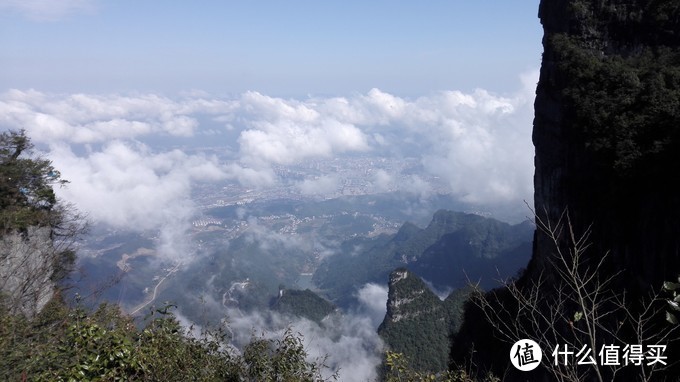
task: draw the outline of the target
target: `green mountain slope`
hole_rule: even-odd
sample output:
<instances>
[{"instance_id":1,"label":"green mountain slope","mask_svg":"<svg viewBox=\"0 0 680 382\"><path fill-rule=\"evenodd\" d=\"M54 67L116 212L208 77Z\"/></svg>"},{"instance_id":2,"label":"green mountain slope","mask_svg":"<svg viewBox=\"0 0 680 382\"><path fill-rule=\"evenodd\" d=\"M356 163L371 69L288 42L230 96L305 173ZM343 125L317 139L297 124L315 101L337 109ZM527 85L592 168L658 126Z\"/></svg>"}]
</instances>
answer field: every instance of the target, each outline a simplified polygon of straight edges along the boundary
<instances>
[{"instance_id":1,"label":"green mountain slope","mask_svg":"<svg viewBox=\"0 0 680 382\"><path fill-rule=\"evenodd\" d=\"M333 304L319 296L310 290L281 289L279 295L272 304L272 308L279 312L299 317L304 317L309 319L318 323L330 314L334 312L336 308Z\"/></svg>"},{"instance_id":2,"label":"green mountain slope","mask_svg":"<svg viewBox=\"0 0 680 382\"><path fill-rule=\"evenodd\" d=\"M449 355L448 343L450 334L457 329L460 324L462 305L467 295L466 290L453 293L444 301L439 299L418 276L404 268L399 268L390 274L390 278L386 316L378 331L390 350L396 352L404 354L413 368L420 371L438 372L446 369Z\"/></svg>"},{"instance_id":3,"label":"green mountain slope","mask_svg":"<svg viewBox=\"0 0 680 382\"><path fill-rule=\"evenodd\" d=\"M359 238L343 243L341 254L326 258L314 274L314 283L340 306L350 305L357 288L369 282L384 283L393 269L404 267L417 273L440 289L458 288L467 285L467 280L483 280L482 286L493 286L496 279L515 275L519 269L525 266L530 257L533 226L527 222L516 225L512 225L478 215L441 210L436 213L428 226L423 229L406 222L395 235L370 239Z\"/></svg>"}]
</instances>

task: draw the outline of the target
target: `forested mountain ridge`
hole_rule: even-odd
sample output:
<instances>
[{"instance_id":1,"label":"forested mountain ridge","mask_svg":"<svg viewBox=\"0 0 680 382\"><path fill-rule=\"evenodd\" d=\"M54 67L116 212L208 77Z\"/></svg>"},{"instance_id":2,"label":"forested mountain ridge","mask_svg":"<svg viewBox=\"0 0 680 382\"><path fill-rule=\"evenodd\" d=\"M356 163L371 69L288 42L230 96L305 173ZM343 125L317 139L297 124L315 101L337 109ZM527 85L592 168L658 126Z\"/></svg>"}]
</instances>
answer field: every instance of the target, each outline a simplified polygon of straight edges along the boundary
<instances>
[{"instance_id":1,"label":"forested mountain ridge","mask_svg":"<svg viewBox=\"0 0 680 382\"><path fill-rule=\"evenodd\" d=\"M336 311L337 308L331 303L308 289L304 290L286 289L281 288L279 292L279 296L275 297L271 308L281 313L300 317L304 317L318 323L330 314Z\"/></svg>"},{"instance_id":2,"label":"forested mountain ridge","mask_svg":"<svg viewBox=\"0 0 680 382\"><path fill-rule=\"evenodd\" d=\"M391 271L401 266L417 273L420 277L433 283L436 287L444 290L463 287L470 281L475 282L482 280L482 285L487 287L498 286L498 279L514 276L521 267L525 266L530 256L530 244L534 226L528 222L512 225L494 219L466 213L441 210L436 212L426 228L420 228L408 222L404 224L395 235L370 239L361 238L343 243L343 252L324 259L314 276L314 280L318 287L328 293L330 298L342 306L351 298L356 288L368 282L383 283L388 279Z\"/></svg>"},{"instance_id":3,"label":"forested mountain ridge","mask_svg":"<svg viewBox=\"0 0 680 382\"><path fill-rule=\"evenodd\" d=\"M440 300L418 276L404 268L397 268L390 275L386 317L378 329L378 333L384 339L389 350L405 355L409 361L409 365L416 370L428 372L440 372L446 369L448 360L448 343L450 335L458 329L460 321L463 302L470 291L466 289L453 292L444 300Z\"/></svg>"},{"instance_id":4,"label":"forested mountain ridge","mask_svg":"<svg viewBox=\"0 0 680 382\"><path fill-rule=\"evenodd\" d=\"M444 233L418 257L418 261L409 266L413 271L439 288L465 288L470 283L476 283L484 289L488 289L499 286L505 280L516 275L518 270L527 265L531 251L531 238L536 227L528 220L513 226L493 219L478 217L471 217L457 229ZM441 211L434 215L433 220L455 216Z\"/></svg>"}]
</instances>

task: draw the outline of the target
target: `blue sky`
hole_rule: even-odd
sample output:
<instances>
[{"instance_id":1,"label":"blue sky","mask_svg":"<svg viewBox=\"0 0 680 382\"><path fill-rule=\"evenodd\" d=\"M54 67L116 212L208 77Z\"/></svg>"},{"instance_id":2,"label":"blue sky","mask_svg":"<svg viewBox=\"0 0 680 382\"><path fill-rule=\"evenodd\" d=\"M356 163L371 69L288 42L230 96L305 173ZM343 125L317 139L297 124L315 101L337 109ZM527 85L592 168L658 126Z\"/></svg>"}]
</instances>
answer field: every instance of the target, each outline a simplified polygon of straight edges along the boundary
<instances>
[{"instance_id":1,"label":"blue sky","mask_svg":"<svg viewBox=\"0 0 680 382\"><path fill-rule=\"evenodd\" d=\"M352 1L244 1L60 0L0 0L0 89L32 89L54 92L159 92L170 95L189 90L200 90L219 95L232 95L251 90L274 96L343 95L365 92L373 88L403 96L417 96L441 90L454 89L465 91L482 88L501 93L517 89L519 75L539 67L542 31L537 16L538 0Z\"/></svg>"}]
</instances>

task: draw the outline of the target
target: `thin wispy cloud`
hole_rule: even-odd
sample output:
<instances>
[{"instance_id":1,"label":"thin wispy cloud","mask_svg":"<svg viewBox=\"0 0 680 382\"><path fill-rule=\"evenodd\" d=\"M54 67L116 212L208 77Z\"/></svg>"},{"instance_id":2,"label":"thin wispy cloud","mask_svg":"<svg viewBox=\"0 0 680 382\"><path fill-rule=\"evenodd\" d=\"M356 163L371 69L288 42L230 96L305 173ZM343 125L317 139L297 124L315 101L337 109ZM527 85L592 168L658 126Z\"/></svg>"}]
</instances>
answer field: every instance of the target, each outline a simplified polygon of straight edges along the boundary
<instances>
[{"instance_id":1,"label":"thin wispy cloud","mask_svg":"<svg viewBox=\"0 0 680 382\"><path fill-rule=\"evenodd\" d=\"M34 21L44 22L45 21L56 21L75 14L95 11L97 4L97 0L0 0L0 12L14 12Z\"/></svg>"}]
</instances>

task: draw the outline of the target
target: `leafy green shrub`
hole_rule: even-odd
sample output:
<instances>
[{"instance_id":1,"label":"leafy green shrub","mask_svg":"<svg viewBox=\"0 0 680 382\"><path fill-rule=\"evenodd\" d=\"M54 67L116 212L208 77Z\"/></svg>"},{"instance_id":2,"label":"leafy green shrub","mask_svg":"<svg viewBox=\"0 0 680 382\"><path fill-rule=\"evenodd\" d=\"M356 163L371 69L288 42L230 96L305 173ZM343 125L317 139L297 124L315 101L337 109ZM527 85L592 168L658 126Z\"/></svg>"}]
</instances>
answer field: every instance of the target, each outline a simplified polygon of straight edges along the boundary
<instances>
[{"instance_id":1,"label":"leafy green shrub","mask_svg":"<svg viewBox=\"0 0 680 382\"><path fill-rule=\"evenodd\" d=\"M318 364L306 361L307 355L302 343L301 334L295 335L290 328L285 331L282 338L274 340L264 339L255 339L245 348L243 358L245 375L252 381L295 381L318 382L326 380L321 373L321 369L325 367L323 361ZM333 375L331 379L336 379L338 375Z\"/></svg>"},{"instance_id":2,"label":"leafy green shrub","mask_svg":"<svg viewBox=\"0 0 680 382\"><path fill-rule=\"evenodd\" d=\"M385 382L429 382L496 382L500 382L500 379L491 374L486 375L482 380L476 379L468 372L464 370L448 371L436 374L425 372L420 372L410 368L408 359L403 354L388 351L385 355L384 366L385 364L384 377Z\"/></svg>"},{"instance_id":3,"label":"leafy green shrub","mask_svg":"<svg viewBox=\"0 0 680 382\"><path fill-rule=\"evenodd\" d=\"M57 206L57 200L53 189L53 185L63 185L68 182L61 179L60 173L51 165L51 161L35 156L32 151L33 145L23 131L10 131L0 133L0 229L25 229L29 226L59 226L65 217L61 210Z\"/></svg>"},{"instance_id":4,"label":"leafy green shrub","mask_svg":"<svg viewBox=\"0 0 680 382\"><path fill-rule=\"evenodd\" d=\"M195 338L182 327L168 308L153 310L144 329L137 329L131 318L123 314L117 306L103 304L96 311L88 313L80 308L69 309L62 301L55 299L33 320L10 314L0 303L0 380L71 381L311 381L324 381L321 371L327 367L322 363L309 362L300 335L289 330L279 339L254 339L245 349L243 355L236 354L226 343L227 337L220 331L204 331Z\"/></svg>"}]
</instances>

